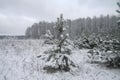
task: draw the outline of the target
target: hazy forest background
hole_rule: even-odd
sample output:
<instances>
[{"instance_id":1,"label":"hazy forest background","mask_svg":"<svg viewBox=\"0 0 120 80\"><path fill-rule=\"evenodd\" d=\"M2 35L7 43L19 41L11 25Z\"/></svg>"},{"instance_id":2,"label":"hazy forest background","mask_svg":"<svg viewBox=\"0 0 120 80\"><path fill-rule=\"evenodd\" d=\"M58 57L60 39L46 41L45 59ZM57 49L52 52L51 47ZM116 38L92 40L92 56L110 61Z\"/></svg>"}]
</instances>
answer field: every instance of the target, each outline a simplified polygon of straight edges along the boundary
<instances>
[{"instance_id":1,"label":"hazy forest background","mask_svg":"<svg viewBox=\"0 0 120 80\"><path fill-rule=\"evenodd\" d=\"M119 26L117 22L118 20L118 16L114 15L110 16L112 15L108 15L104 16L102 15L99 17L95 17L95 16L92 18L89 17L85 18L79 18L74 20L70 20L70 19L65 20L65 24L63 25L68 26L67 31L69 34L71 39L76 39L81 37L82 36L87 36L95 34L97 35L104 36L108 36L110 38L114 38L119 39L120 32L119 31ZM34 23L32 26L28 27L25 34L26 34L27 38L39 39L40 38L44 35L45 35L46 31L49 30L50 30L53 35L56 36L57 36L57 32L56 34L55 29L54 27L56 23L54 22L41 21L38 23Z\"/></svg>"}]
</instances>

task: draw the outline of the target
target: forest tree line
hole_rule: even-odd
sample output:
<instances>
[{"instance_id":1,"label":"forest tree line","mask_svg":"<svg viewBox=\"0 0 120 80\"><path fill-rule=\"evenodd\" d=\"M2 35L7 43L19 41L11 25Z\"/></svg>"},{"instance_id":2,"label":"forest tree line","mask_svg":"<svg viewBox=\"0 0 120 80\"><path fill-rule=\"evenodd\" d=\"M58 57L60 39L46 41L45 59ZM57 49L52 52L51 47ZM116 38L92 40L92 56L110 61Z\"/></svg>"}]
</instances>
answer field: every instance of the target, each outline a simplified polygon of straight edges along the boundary
<instances>
[{"instance_id":1,"label":"forest tree line","mask_svg":"<svg viewBox=\"0 0 120 80\"><path fill-rule=\"evenodd\" d=\"M73 39L79 38L82 35L88 36L94 33L94 34L98 34L103 36L107 36L106 35L111 37L118 38L119 38L120 33L119 31L119 27L117 23L118 19L118 17L114 15L110 16L110 15L105 16L101 15L100 17L96 17L90 18L91 17L84 18L80 18L73 20L69 20L71 19L64 20L64 24L65 22L64 26L67 26L67 33L68 33L70 38ZM31 38L36 39L42 38L46 33L47 30L51 30L50 31L57 39L57 33L55 28L56 24L56 22L50 22L52 23L48 22L42 21L38 23L35 23L30 27L27 28L25 33L27 38Z\"/></svg>"}]
</instances>

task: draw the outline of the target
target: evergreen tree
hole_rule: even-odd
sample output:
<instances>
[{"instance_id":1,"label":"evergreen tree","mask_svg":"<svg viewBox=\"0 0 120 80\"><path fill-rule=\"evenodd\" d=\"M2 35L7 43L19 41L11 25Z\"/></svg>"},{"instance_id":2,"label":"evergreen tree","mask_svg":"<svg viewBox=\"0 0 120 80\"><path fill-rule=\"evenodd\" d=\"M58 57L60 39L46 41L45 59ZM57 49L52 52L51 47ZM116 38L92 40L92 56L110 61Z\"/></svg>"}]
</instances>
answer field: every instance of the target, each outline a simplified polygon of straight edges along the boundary
<instances>
[{"instance_id":1,"label":"evergreen tree","mask_svg":"<svg viewBox=\"0 0 120 80\"><path fill-rule=\"evenodd\" d=\"M57 36L56 45L51 49L46 51L41 55L37 57L40 57L46 61L47 62L43 69L49 71L53 70L52 71L54 72L59 71L70 71L71 66L72 67L76 67L75 66L72 60L71 60L69 55L71 54L71 51L68 47L67 40L68 34L65 33L65 29L66 31L64 24L63 16L61 13L60 18L57 18L56 26ZM48 63L50 64L47 64Z\"/></svg>"},{"instance_id":2,"label":"evergreen tree","mask_svg":"<svg viewBox=\"0 0 120 80\"><path fill-rule=\"evenodd\" d=\"M120 35L120 3L119 1L117 4L119 8L118 10L116 10L119 15L118 20L119 21L117 21L119 26L117 30L117 31L119 34L117 35ZM120 36L119 39L120 41Z\"/></svg>"}]
</instances>

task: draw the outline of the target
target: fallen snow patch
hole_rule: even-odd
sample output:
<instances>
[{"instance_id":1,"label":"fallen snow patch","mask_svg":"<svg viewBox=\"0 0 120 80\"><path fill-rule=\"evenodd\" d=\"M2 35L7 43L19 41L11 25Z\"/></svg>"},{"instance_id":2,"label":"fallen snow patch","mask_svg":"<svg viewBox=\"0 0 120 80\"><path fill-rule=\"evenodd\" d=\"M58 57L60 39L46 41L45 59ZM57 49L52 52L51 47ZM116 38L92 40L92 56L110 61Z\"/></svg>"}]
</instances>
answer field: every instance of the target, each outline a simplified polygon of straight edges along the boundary
<instances>
[{"instance_id":1,"label":"fallen snow patch","mask_svg":"<svg viewBox=\"0 0 120 80\"><path fill-rule=\"evenodd\" d=\"M73 49L72 53L74 53L70 56L77 65L78 65L78 69L70 71L71 72L59 72L51 74L47 73L45 73L43 69L42 69L44 65L45 65L43 61L36 57L40 54L41 54L49 48L51 48L51 45L46 45L42 43L45 41L41 40L0 40L0 80L120 80L120 70L118 69L111 69L103 68L94 64L87 63L86 60L87 59L86 55L88 50L83 50Z\"/></svg>"}]
</instances>

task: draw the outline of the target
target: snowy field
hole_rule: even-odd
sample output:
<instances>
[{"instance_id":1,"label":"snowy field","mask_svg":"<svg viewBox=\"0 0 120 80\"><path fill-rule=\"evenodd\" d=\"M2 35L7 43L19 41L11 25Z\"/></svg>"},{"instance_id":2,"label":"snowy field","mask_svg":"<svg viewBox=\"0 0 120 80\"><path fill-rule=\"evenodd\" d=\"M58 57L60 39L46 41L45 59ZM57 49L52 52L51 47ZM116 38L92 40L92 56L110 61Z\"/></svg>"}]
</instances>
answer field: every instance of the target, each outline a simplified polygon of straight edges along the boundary
<instances>
[{"instance_id":1,"label":"snowy field","mask_svg":"<svg viewBox=\"0 0 120 80\"><path fill-rule=\"evenodd\" d=\"M0 40L0 80L120 80L120 70L118 69L109 69L103 66L101 66L97 64L91 64L87 62L87 57L86 55L88 50L84 50L74 49L73 47L72 51L74 53L70 56L73 60L78 66L78 69L74 69L69 72L62 72L52 73L47 73L43 70L42 69L45 64L43 61L36 57L38 56L38 55L43 53L46 50L51 47L53 46L49 45L44 45L42 40Z\"/></svg>"}]
</instances>

